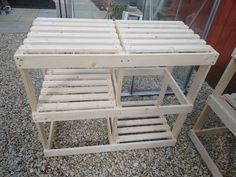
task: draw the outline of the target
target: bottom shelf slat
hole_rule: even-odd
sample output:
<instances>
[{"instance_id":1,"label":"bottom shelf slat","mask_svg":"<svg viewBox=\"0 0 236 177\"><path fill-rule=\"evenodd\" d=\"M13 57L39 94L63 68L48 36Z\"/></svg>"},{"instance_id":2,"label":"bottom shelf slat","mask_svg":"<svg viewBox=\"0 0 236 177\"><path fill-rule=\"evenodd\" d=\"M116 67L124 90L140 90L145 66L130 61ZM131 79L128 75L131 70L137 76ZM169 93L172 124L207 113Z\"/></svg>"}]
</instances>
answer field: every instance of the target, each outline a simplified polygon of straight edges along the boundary
<instances>
[{"instance_id":1,"label":"bottom shelf slat","mask_svg":"<svg viewBox=\"0 0 236 177\"><path fill-rule=\"evenodd\" d=\"M155 133L144 133L140 134L126 135L119 135L117 139L117 142L121 143L124 142L143 141L141 140L150 140L167 139L171 139L173 137L171 132L159 132Z\"/></svg>"}]
</instances>

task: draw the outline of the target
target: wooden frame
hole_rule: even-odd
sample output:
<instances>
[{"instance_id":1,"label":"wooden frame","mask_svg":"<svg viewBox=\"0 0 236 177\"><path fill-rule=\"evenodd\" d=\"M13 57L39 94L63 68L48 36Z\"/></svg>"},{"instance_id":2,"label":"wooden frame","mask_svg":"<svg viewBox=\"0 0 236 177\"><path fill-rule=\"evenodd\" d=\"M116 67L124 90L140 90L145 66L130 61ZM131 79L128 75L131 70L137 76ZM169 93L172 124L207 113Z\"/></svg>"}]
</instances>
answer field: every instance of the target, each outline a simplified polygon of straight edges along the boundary
<instances>
[{"instance_id":1,"label":"wooden frame","mask_svg":"<svg viewBox=\"0 0 236 177\"><path fill-rule=\"evenodd\" d=\"M160 21L156 22L141 21L128 23L124 21L72 19L53 19L37 18L34 22L28 37L17 51L15 55L16 64L21 72L32 111L32 116L37 126L40 139L43 145L46 156L70 155L75 154L146 148L174 145L188 113L192 111L193 103L202 84L211 66L216 62L218 54L213 48L209 46L181 22ZM85 119L107 119L109 145L58 149L52 149L53 145L54 128L57 121L80 120ZM160 95L158 100L138 101L121 101L121 94L123 76L160 75L164 77ZM187 96L183 94L171 73L174 66L189 66L200 65ZM36 99L31 80L28 70L43 68L44 80L39 98ZM179 103L175 105L163 105L162 103L168 87L172 89ZM165 114L179 114L172 131L167 123ZM51 122L49 136L47 139L42 122Z\"/></svg>"},{"instance_id":2,"label":"wooden frame","mask_svg":"<svg viewBox=\"0 0 236 177\"><path fill-rule=\"evenodd\" d=\"M198 136L202 136L216 134L222 134L230 130L233 134L235 137L236 135L236 110L234 106L233 108L233 103L231 106L226 100L228 99L224 96L221 96L224 90L232 78L236 71L236 49L234 49L231 60L224 72L215 89L213 92L213 94L208 97L207 103L193 128L189 133L189 135L192 141L196 147L202 158L208 167L214 177L223 177L223 176L211 158L198 137ZM210 111L214 111L225 125L227 127L221 127L206 129L202 129L204 124L208 119L208 114L209 116Z\"/></svg>"}]
</instances>

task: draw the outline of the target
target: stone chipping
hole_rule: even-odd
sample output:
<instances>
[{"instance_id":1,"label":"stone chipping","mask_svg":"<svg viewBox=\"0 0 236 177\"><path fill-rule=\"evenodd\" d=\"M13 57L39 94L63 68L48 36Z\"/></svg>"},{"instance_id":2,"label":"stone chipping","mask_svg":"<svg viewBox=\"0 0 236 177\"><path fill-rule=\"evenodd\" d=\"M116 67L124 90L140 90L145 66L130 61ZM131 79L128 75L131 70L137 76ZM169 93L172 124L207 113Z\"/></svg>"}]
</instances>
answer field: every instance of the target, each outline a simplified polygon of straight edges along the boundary
<instances>
[{"instance_id":1,"label":"stone chipping","mask_svg":"<svg viewBox=\"0 0 236 177\"><path fill-rule=\"evenodd\" d=\"M211 174L188 136L188 132L193 126L203 107L208 96L213 91L205 82L195 102L193 112L189 114L187 119L178 138L177 144L173 147L165 147L137 150L110 152L95 154L87 154L62 157L55 157L45 158L43 155L43 150L38 138L36 128L31 117L31 111L27 101L25 92L21 81L19 72L15 65L13 55L26 36L26 33L1 33L0 38L0 137L0 176L101 176L134 176L146 177L150 176L161 177L206 177L211 176ZM74 121L58 123L56 131L58 136L54 143L54 147L63 147L70 146L104 144L108 143L107 132L105 120L99 120L93 121L89 120L87 121ZM230 132L222 136L210 136L202 139L204 144L208 150L225 177L232 177L236 176L236 139ZM42 78L40 71L33 71L33 79L38 94ZM207 125L212 126L221 124L218 118L213 113ZM174 116L170 116L168 122L173 122ZM173 97L169 96L165 99L172 101ZM145 78L140 85L145 85ZM150 86L147 80L146 85Z\"/></svg>"}]
</instances>

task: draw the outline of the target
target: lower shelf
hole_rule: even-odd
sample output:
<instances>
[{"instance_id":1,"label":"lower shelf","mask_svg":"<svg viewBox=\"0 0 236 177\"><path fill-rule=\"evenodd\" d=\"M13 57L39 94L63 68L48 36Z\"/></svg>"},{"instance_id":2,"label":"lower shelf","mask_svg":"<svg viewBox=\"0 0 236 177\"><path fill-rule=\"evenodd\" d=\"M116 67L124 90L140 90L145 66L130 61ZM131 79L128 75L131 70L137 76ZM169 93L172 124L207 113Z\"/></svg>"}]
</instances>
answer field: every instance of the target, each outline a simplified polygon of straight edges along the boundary
<instances>
[{"instance_id":1,"label":"lower shelf","mask_svg":"<svg viewBox=\"0 0 236 177\"><path fill-rule=\"evenodd\" d=\"M155 141L162 140L173 139L173 136L170 130L170 128L165 118L163 117L149 117L147 118L139 118L119 119L117 123L117 143L141 142L148 141Z\"/></svg>"}]
</instances>

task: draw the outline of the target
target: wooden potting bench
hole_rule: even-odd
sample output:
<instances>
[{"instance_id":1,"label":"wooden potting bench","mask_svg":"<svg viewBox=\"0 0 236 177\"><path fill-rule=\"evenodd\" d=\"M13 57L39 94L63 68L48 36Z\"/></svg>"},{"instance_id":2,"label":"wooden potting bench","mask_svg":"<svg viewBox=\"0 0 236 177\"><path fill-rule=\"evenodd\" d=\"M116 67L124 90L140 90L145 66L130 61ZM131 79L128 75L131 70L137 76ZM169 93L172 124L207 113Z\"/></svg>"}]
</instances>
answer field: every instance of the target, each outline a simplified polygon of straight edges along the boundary
<instances>
[{"instance_id":1,"label":"wooden potting bench","mask_svg":"<svg viewBox=\"0 0 236 177\"><path fill-rule=\"evenodd\" d=\"M212 95L208 97L207 103L193 128L189 133L190 137L204 161L213 175L215 177L223 177L223 176L206 150L198 137L199 136L222 134L230 130L236 138L236 93L228 94L223 94L224 91L236 72L236 48L235 48L230 61L222 76L214 90ZM224 127L207 128L203 128L209 117L208 115L213 110L216 114L225 125ZM236 89L236 84L235 87Z\"/></svg>"},{"instance_id":2,"label":"wooden potting bench","mask_svg":"<svg viewBox=\"0 0 236 177\"><path fill-rule=\"evenodd\" d=\"M186 118L188 113L192 111L194 101L210 68L217 61L218 53L183 23L179 21L117 21L98 19L72 19L36 18L22 46L20 46L15 55L16 64L21 73L32 112L33 119L38 129L40 139L44 148L45 156L55 156L123 150L175 145L177 137ZM108 135L110 144L104 145L57 149L51 149L54 127L58 121L81 120L84 119L107 119ZM121 93L123 76L134 76L159 75L164 76L158 100L136 101L121 101ZM187 96L184 95L170 72L174 66L195 66L199 66ZM44 79L39 99L36 98L29 72L32 69L42 69L44 73ZM172 105L164 105L163 100L168 87L172 89L179 103ZM179 114L172 129L167 123L166 114ZM47 139L44 127L44 122L51 122L51 128Z\"/></svg>"}]
</instances>

